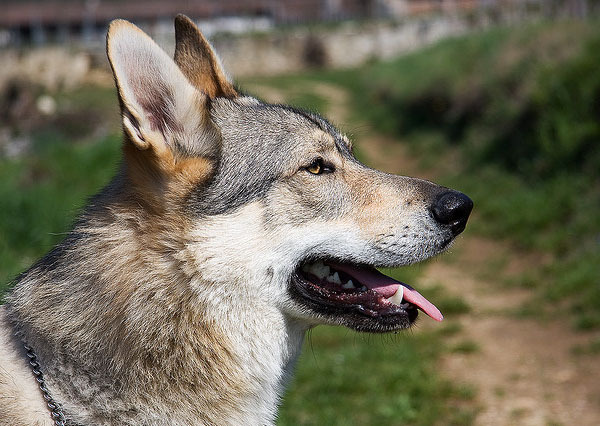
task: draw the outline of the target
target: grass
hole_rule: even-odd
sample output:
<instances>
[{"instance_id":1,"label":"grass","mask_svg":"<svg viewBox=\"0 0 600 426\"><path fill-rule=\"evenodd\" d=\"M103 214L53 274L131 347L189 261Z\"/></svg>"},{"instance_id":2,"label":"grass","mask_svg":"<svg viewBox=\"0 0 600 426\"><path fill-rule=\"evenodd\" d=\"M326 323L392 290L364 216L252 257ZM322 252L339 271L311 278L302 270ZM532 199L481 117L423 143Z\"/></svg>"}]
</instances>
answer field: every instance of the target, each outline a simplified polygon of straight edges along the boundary
<instances>
[{"instance_id":1,"label":"grass","mask_svg":"<svg viewBox=\"0 0 600 426\"><path fill-rule=\"evenodd\" d=\"M29 266L62 239L79 210L85 205L86 199L107 183L116 170L120 156L117 114L118 106L114 90L109 88L86 86L73 91L53 93L58 112L52 117L43 119L30 131L32 150L25 155L15 158L0 158L0 197L3 201L3 207L0 211L0 296L14 277Z\"/></svg>"},{"instance_id":2,"label":"grass","mask_svg":"<svg viewBox=\"0 0 600 426\"><path fill-rule=\"evenodd\" d=\"M115 172L118 162L120 137L113 135L87 143L74 145L66 142L56 134L41 134L36 137L36 150L25 157L13 160L6 159L0 160L0 197L3 201L3 207L0 211L0 292L5 289L10 280L62 239L79 209L85 204L86 199L104 185Z\"/></svg>"},{"instance_id":3,"label":"grass","mask_svg":"<svg viewBox=\"0 0 600 426\"><path fill-rule=\"evenodd\" d=\"M479 345L475 342L471 340L464 340L452 346L450 349L451 352L455 353L470 354L478 352L480 349Z\"/></svg>"},{"instance_id":4,"label":"grass","mask_svg":"<svg viewBox=\"0 0 600 426\"><path fill-rule=\"evenodd\" d=\"M596 337L595 339L582 345L577 345L572 348L572 353L579 356L586 355L591 355L600 354L600 337Z\"/></svg>"},{"instance_id":5,"label":"grass","mask_svg":"<svg viewBox=\"0 0 600 426\"><path fill-rule=\"evenodd\" d=\"M458 413L445 404L450 397L459 400L470 400L473 395L441 379L434 369L436 360L443 350L440 340L439 331L422 331L392 335L361 335L344 329L321 326L312 331L303 353L292 385L285 397L278 424L282 425L358 425L362 424L399 425L429 425L438 424L440 418L448 419L444 424L453 424L453 419Z\"/></svg>"}]
</instances>

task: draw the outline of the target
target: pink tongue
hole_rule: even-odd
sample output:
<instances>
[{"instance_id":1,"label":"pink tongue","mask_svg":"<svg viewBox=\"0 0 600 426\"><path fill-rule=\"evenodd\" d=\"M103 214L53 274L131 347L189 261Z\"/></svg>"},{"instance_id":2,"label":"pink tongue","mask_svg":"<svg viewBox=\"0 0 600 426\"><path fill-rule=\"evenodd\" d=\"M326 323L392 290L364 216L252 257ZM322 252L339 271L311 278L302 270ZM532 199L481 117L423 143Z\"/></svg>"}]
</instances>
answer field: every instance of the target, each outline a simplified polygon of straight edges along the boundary
<instances>
[{"instance_id":1,"label":"pink tongue","mask_svg":"<svg viewBox=\"0 0 600 426\"><path fill-rule=\"evenodd\" d=\"M403 286L403 300L411 303L417 306L425 313L436 321L442 321L443 317L441 313L435 306L419 293L415 290L402 283L391 278L374 269L357 268L346 264L330 263L333 268L343 272L357 279L360 283L382 295L383 297L388 298L394 295L398 291L399 286Z\"/></svg>"}]
</instances>

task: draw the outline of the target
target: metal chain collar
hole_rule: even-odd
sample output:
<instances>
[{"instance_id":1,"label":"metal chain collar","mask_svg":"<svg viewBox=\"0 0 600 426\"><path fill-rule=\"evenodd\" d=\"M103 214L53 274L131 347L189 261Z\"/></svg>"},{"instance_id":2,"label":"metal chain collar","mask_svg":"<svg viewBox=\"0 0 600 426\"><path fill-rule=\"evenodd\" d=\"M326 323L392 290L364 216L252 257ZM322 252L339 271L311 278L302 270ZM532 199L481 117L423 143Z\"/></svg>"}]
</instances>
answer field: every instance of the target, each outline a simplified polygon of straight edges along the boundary
<instances>
[{"instance_id":1,"label":"metal chain collar","mask_svg":"<svg viewBox=\"0 0 600 426\"><path fill-rule=\"evenodd\" d=\"M31 347L25 344L24 347L26 349L30 366L44 398L51 413L51 416L56 426L66 426L66 419L60 405L54 401L47 387L39 364L37 361L37 356Z\"/></svg>"}]
</instances>

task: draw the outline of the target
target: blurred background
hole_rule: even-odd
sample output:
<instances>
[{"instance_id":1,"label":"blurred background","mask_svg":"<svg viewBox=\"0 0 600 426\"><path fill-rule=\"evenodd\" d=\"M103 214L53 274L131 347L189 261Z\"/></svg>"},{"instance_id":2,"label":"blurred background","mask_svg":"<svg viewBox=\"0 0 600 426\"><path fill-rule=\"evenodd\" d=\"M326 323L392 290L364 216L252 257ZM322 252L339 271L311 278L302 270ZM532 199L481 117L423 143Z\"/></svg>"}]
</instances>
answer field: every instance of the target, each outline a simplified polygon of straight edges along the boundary
<instances>
[{"instance_id":1,"label":"blurred background","mask_svg":"<svg viewBox=\"0 0 600 426\"><path fill-rule=\"evenodd\" d=\"M10 286L11 279L60 241L87 198L108 182L119 162L120 128L118 104L105 54L104 39L109 21L121 17L135 22L172 54L174 41L173 18L179 12L192 17L214 44L227 69L243 89L267 101L288 103L324 114L355 140L359 159L371 166L390 172L427 178L466 192L475 202L474 218L449 252L428 263L390 272L400 279L413 285L438 305L447 318L440 325L424 317L413 330L396 335L365 336L340 328L319 327L310 333L293 383L283 402L279 425L600 425L600 18L600 2L593 0L182 0L161 1L71 0L0 0L0 293Z\"/></svg>"}]
</instances>

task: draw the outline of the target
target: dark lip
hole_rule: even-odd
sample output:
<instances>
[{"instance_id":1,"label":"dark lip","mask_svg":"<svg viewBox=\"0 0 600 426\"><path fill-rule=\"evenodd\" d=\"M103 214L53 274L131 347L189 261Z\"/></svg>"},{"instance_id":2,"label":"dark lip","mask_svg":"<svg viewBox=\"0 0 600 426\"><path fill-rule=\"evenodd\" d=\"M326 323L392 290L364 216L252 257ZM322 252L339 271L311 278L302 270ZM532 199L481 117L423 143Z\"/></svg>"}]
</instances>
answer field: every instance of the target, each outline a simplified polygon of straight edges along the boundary
<instances>
[{"instance_id":1,"label":"dark lip","mask_svg":"<svg viewBox=\"0 0 600 426\"><path fill-rule=\"evenodd\" d=\"M453 242L454 238L449 237L451 238L446 238L442 243L440 247L440 250L444 250L449 247L452 242Z\"/></svg>"},{"instance_id":2,"label":"dark lip","mask_svg":"<svg viewBox=\"0 0 600 426\"><path fill-rule=\"evenodd\" d=\"M333 322L339 323L360 331L377 332L387 332L410 327L415 321L418 315L417 307L407 302L399 305L388 302L384 297L372 290L353 292L334 291L317 285L304 278L300 272L299 267L291 277L290 284L295 290L292 294L296 296L296 301L320 315L324 315Z\"/></svg>"}]
</instances>

